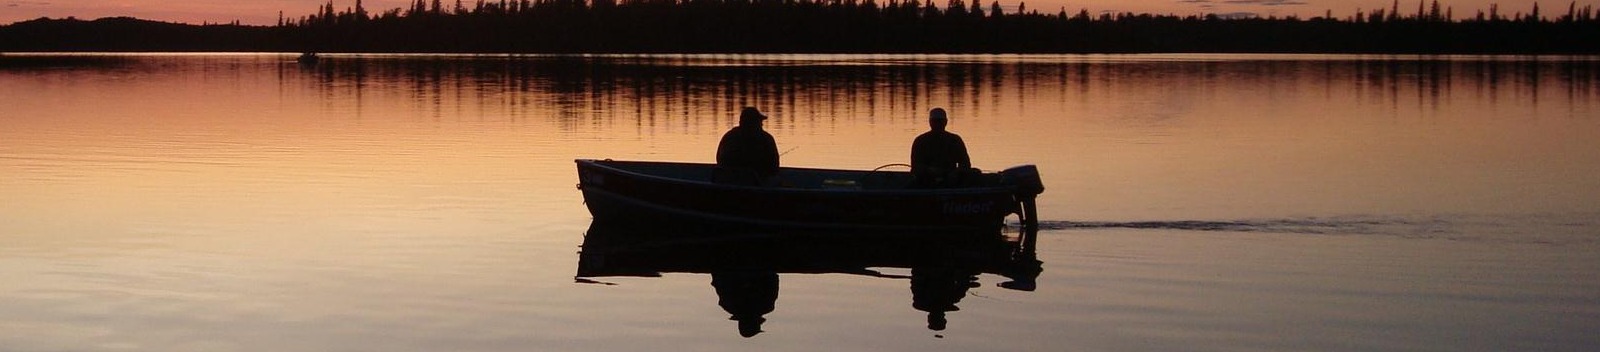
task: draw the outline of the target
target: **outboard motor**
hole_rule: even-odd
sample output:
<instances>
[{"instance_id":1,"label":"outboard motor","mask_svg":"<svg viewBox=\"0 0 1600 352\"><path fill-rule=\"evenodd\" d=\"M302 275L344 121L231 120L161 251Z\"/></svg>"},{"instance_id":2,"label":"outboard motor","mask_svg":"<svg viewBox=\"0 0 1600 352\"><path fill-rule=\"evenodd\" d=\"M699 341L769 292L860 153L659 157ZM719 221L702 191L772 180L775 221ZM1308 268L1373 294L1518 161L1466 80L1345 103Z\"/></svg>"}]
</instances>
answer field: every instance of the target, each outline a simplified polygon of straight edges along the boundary
<instances>
[{"instance_id":1,"label":"outboard motor","mask_svg":"<svg viewBox=\"0 0 1600 352\"><path fill-rule=\"evenodd\" d=\"M1033 165L1023 165L1006 169L1000 172L1000 185L1015 186L1018 192L1014 195L1020 205L1018 214L1022 224L1028 231L1036 231L1038 226L1035 197L1045 191L1037 167ZM1030 236L1025 241L1030 242L1034 239ZM1030 248L1033 243L1028 243Z\"/></svg>"},{"instance_id":2,"label":"outboard motor","mask_svg":"<svg viewBox=\"0 0 1600 352\"><path fill-rule=\"evenodd\" d=\"M1000 184L1010 186L1016 186L1020 194L1032 195L1036 195L1040 194L1045 190L1037 167L1033 165L1022 165L1009 168L1000 172Z\"/></svg>"}]
</instances>

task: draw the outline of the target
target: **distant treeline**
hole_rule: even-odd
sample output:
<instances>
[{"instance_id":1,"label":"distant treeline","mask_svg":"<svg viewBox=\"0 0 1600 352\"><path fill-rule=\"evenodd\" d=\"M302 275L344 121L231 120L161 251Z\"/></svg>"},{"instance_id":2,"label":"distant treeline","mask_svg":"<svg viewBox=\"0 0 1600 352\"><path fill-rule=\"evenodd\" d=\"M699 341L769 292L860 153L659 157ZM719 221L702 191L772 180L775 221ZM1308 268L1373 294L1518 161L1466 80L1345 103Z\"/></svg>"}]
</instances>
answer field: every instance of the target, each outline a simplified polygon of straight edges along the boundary
<instances>
[{"instance_id":1,"label":"distant treeline","mask_svg":"<svg viewBox=\"0 0 1600 352\"><path fill-rule=\"evenodd\" d=\"M443 3L439 0L416 0L412 6L372 13L357 0L355 6L338 11L331 1L309 17L281 18L277 26L189 25L116 18L91 21L39 19L0 26L0 51L243 51L529 53L669 53L784 52L807 53L1054 53L1213 52L1301 53L1495 53L1505 54L1600 53L1600 22L1591 6L1578 7L1575 1L1558 14L1541 13L1537 3L1530 13L1500 14L1496 6L1458 20L1454 9L1420 1L1414 13L1395 6L1338 18L1330 14L1312 18L1199 15L1187 16L1122 13L1042 12L1022 4L1007 10L998 2L950 0L942 6L911 0L704 0L508 0Z\"/></svg>"}]
</instances>

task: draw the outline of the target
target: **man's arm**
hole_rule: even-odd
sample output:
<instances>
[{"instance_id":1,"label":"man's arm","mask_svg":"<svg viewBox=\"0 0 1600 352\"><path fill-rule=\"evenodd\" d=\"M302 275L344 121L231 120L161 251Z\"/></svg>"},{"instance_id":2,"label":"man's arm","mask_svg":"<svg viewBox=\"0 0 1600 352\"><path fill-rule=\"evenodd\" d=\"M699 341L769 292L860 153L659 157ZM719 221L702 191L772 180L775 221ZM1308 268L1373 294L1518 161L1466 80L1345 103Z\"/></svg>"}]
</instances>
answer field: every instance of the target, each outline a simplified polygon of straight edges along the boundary
<instances>
[{"instance_id":1,"label":"man's arm","mask_svg":"<svg viewBox=\"0 0 1600 352\"><path fill-rule=\"evenodd\" d=\"M954 140L957 151L958 168L970 168L972 165L968 152L963 140L957 135Z\"/></svg>"},{"instance_id":2,"label":"man's arm","mask_svg":"<svg viewBox=\"0 0 1600 352\"><path fill-rule=\"evenodd\" d=\"M775 174L780 166L780 156L774 139L770 134L766 134L764 140L766 157L770 159L766 166L768 168L769 172Z\"/></svg>"},{"instance_id":3,"label":"man's arm","mask_svg":"<svg viewBox=\"0 0 1600 352\"><path fill-rule=\"evenodd\" d=\"M716 153L716 162L718 165L722 165L732 161L730 153L732 152L731 140L732 134L730 131L729 133L725 133L719 142Z\"/></svg>"},{"instance_id":4,"label":"man's arm","mask_svg":"<svg viewBox=\"0 0 1600 352\"><path fill-rule=\"evenodd\" d=\"M914 140L910 156L910 166L912 164L913 172L918 171L920 166L924 166L922 162L923 154L926 153L924 145L924 139L920 136Z\"/></svg>"}]
</instances>

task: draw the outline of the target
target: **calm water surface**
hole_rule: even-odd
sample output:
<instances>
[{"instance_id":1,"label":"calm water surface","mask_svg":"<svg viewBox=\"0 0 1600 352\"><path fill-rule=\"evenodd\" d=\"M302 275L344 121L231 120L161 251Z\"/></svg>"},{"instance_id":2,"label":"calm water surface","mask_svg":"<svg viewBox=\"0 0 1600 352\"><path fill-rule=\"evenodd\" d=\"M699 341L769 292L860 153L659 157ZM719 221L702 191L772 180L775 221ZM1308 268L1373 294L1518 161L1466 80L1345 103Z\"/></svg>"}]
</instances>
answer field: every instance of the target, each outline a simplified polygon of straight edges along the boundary
<instances>
[{"instance_id":1,"label":"calm water surface","mask_svg":"<svg viewBox=\"0 0 1600 352\"><path fill-rule=\"evenodd\" d=\"M1201 55L979 56L821 56L791 55L534 57L329 55L314 67L297 64L291 54L22 56L5 54L0 69L0 350L285 351L714 350L1589 350L1600 344L1600 127L1600 59L1592 57L1456 57ZM1040 274L1033 292L1000 288L1006 277L986 273L954 292L944 330L930 330L913 270L887 265L866 273L780 273L778 297L758 336L742 338L706 273L668 271L659 277L574 278L590 218L575 187L574 158L712 161L717 140L745 104L766 110L786 165L862 169L903 162L929 108L945 107L981 169L1038 164L1048 189L1041 199Z\"/></svg>"}]
</instances>

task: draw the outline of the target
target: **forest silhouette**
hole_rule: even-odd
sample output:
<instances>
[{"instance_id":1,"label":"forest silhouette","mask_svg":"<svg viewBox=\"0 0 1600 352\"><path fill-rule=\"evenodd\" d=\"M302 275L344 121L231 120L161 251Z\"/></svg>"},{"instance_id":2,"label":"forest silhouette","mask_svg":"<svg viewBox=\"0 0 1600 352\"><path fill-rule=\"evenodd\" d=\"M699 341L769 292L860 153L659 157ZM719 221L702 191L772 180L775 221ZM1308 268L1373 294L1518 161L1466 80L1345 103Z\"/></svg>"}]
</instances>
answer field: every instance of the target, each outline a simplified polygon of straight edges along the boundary
<instances>
[{"instance_id":1,"label":"forest silhouette","mask_svg":"<svg viewBox=\"0 0 1600 352\"><path fill-rule=\"evenodd\" d=\"M1556 15L1542 12L1536 3L1531 13L1502 14L1495 5L1465 17L1436 1L1417 3L1414 12L1396 0L1391 8L1363 11L1341 18L1327 15L1310 18L1238 16L1068 12L1064 7L1047 13L1020 3L1013 9L996 2L950 0L942 6L913 0L712 0L505 0L444 3L440 0L417 0L410 7L371 12L359 1L340 11L331 0L311 15L280 19L276 25L203 24L197 25L158 22L122 17L93 20L43 18L0 26L0 51L208 51L486 53L1118 53L1173 52L1487 54L1600 54L1600 24L1592 7L1571 3Z\"/></svg>"}]
</instances>

